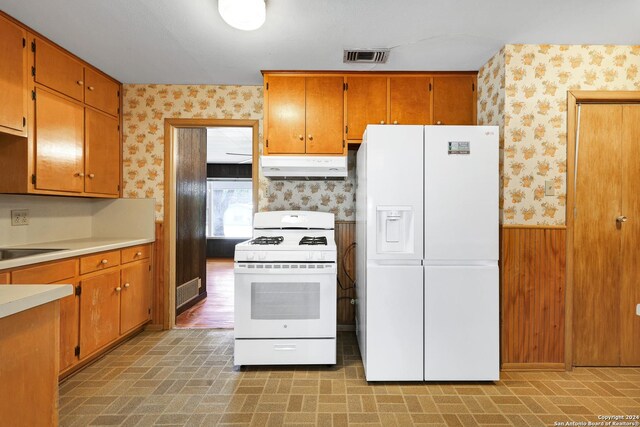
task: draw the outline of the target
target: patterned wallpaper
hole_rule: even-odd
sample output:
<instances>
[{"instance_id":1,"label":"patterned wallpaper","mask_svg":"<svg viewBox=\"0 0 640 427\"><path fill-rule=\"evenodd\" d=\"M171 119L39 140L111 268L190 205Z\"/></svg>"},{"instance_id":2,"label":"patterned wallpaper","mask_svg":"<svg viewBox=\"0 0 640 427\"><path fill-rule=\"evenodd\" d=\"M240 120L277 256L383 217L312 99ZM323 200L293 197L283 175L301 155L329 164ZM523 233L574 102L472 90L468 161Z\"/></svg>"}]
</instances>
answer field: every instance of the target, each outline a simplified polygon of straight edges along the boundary
<instances>
[{"instance_id":1,"label":"patterned wallpaper","mask_svg":"<svg viewBox=\"0 0 640 427\"><path fill-rule=\"evenodd\" d=\"M499 162L500 176L504 176L503 172L504 154L504 114L505 92L505 75L504 48L495 55L484 65L480 69L478 73L477 110L477 123L480 125L494 125L499 126L499 136L500 158ZM501 178L500 183L500 192L501 196L499 200L502 215L503 193L503 181Z\"/></svg>"},{"instance_id":2,"label":"patterned wallpaper","mask_svg":"<svg viewBox=\"0 0 640 427\"><path fill-rule=\"evenodd\" d=\"M563 225L565 221L566 187L566 95L568 90L640 90L640 46L584 45L506 45L498 55L503 59L492 58L482 69L499 70L499 62L504 61L504 98L503 197L503 222L507 224L520 224L531 225L540 224ZM489 114L499 114L500 102L494 95L496 84L492 76L479 80L479 113L486 104L483 120L489 120ZM545 181L550 181L555 189L555 196L546 196L544 191Z\"/></svg>"},{"instance_id":3,"label":"patterned wallpaper","mask_svg":"<svg viewBox=\"0 0 640 427\"><path fill-rule=\"evenodd\" d=\"M175 118L257 119L260 123L259 136L260 152L262 148L263 86L182 85L125 84L123 103L123 168L124 198L156 198L156 220L163 220L164 164L164 118ZM316 210L336 213L336 220L354 220L354 184L355 156L349 155L349 178L344 181L275 181L259 176L258 206L260 211L290 209Z\"/></svg>"}]
</instances>

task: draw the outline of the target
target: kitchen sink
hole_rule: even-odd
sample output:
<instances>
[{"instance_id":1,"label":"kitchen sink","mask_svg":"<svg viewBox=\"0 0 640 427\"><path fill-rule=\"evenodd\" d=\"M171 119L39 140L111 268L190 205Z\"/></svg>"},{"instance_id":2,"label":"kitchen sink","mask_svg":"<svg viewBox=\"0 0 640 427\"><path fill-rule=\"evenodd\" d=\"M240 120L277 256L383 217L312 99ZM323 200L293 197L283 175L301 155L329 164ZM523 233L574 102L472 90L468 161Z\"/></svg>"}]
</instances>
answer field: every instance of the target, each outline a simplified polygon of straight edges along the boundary
<instances>
[{"instance_id":1,"label":"kitchen sink","mask_svg":"<svg viewBox=\"0 0 640 427\"><path fill-rule=\"evenodd\" d=\"M46 253L63 250L65 249L45 249L31 248L27 249L15 248L0 248L0 261L14 259Z\"/></svg>"}]
</instances>

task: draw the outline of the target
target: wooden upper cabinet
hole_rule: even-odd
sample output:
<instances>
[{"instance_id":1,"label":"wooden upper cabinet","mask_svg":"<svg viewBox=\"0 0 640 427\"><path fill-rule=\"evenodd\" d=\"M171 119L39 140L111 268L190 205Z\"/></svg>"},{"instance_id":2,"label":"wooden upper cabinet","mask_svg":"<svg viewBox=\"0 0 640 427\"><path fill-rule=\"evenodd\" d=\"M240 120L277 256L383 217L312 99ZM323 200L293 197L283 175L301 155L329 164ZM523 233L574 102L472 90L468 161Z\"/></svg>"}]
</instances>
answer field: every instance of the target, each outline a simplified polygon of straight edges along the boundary
<instances>
[{"instance_id":1,"label":"wooden upper cabinet","mask_svg":"<svg viewBox=\"0 0 640 427\"><path fill-rule=\"evenodd\" d=\"M431 124L431 77L389 77L390 104L389 121L390 124L412 125L426 125Z\"/></svg>"},{"instance_id":2,"label":"wooden upper cabinet","mask_svg":"<svg viewBox=\"0 0 640 427\"><path fill-rule=\"evenodd\" d=\"M73 98L82 102L84 95L84 68L83 64L62 50L43 40L36 37L33 42L35 47L35 81L41 84Z\"/></svg>"},{"instance_id":3,"label":"wooden upper cabinet","mask_svg":"<svg viewBox=\"0 0 640 427\"><path fill-rule=\"evenodd\" d=\"M122 268L121 273L121 289L120 333L124 334L148 321L150 317L151 297L151 285L150 262L147 260Z\"/></svg>"},{"instance_id":4,"label":"wooden upper cabinet","mask_svg":"<svg viewBox=\"0 0 640 427\"><path fill-rule=\"evenodd\" d=\"M119 105L119 86L116 82L89 68L85 68L85 103L91 106L114 116L118 115Z\"/></svg>"},{"instance_id":5,"label":"wooden upper cabinet","mask_svg":"<svg viewBox=\"0 0 640 427\"><path fill-rule=\"evenodd\" d=\"M379 76L359 76L355 77L349 76L346 78L347 88L347 139L352 140L361 141L367 124L384 124L388 122L387 111L387 77Z\"/></svg>"},{"instance_id":6,"label":"wooden upper cabinet","mask_svg":"<svg viewBox=\"0 0 640 427\"><path fill-rule=\"evenodd\" d=\"M86 107L85 114L85 192L107 194L117 196L119 192L120 149L118 123L117 119Z\"/></svg>"},{"instance_id":7,"label":"wooden upper cabinet","mask_svg":"<svg viewBox=\"0 0 640 427\"><path fill-rule=\"evenodd\" d=\"M330 77L307 77L305 89L306 95L306 154L343 154L345 147L343 127L344 119L344 77Z\"/></svg>"},{"instance_id":8,"label":"wooden upper cabinet","mask_svg":"<svg viewBox=\"0 0 640 427\"><path fill-rule=\"evenodd\" d=\"M266 79L268 116L267 121L267 134L265 148L265 154L305 154L305 77L269 76Z\"/></svg>"},{"instance_id":9,"label":"wooden upper cabinet","mask_svg":"<svg viewBox=\"0 0 640 427\"><path fill-rule=\"evenodd\" d=\"M469 75L462 75L458 76L435 76L433 79L433 124L452 125L471 125L476 124L476 95L475 86L476 80L475 76Z\"/></svg>"},{"instance_id":10,"label":"wooden upper cabinet","mask_svg":"<svg viewBox=\"0 0 640 427\"><path fill-rule=\"evenodd\" d=\"M26 136L26 122L28 103L27 72L27 64L26 31L22 28L0 15L0 94L1 98L0 107L0 131L22 136Z\"/></svg>"},{"instance_id":11,"label":"wooden upper cabinet","mask_svg":"<svg viewBox=\"0 0 640 427\"><path fill-rule=\"evenodd\" d=\"M36 88L35 128L35 161L36 189L73 192L82 192L84 188L84 171L83 156L84 134L84 108L80 105L45 90Z\"/></svg>"}]
</instances>

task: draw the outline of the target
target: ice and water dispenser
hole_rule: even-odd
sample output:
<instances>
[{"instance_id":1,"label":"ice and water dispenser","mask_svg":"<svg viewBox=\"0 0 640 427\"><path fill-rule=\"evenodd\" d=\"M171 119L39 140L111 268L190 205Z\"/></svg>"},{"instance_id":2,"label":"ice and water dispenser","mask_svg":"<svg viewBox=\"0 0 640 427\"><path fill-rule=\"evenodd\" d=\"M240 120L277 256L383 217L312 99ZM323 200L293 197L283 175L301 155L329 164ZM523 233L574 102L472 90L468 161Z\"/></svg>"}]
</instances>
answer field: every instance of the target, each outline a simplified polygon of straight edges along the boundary
<instances>
[{"instance_id":1,"label":"ice and water dispenser","mask_svg":"<svg viewBox=\"0 0 640 427\"><path fill-rule=\"evenodd\" d=\"M377 206L377 250L378 254L393 253L397 254L404 253L412 253L414 250L414 243L413 239L414 233L414 219L413 208L410 206Z\"/></svg>"}]
</instances>

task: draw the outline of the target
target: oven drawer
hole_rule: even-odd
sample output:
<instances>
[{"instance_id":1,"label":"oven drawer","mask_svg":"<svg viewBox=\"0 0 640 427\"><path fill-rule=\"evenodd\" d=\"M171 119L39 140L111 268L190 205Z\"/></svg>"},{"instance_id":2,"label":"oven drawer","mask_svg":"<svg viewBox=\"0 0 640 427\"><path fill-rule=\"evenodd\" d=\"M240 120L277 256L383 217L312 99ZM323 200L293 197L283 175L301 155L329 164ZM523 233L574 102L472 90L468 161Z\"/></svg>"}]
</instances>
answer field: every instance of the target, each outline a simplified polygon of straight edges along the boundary
<instances>
[{"instance_id":1,"label":"oven drawer","mask_svg":"<svg viewBox=\"0 0 640 427\"><path fill-rule=\"evenodd\" d=\"M278 365L301 364L336 364L336 341L333 337L332 339L298 339L294 340L280 339L236 339L234 351L234 365Z\"/></svg>"}]
</instances>

